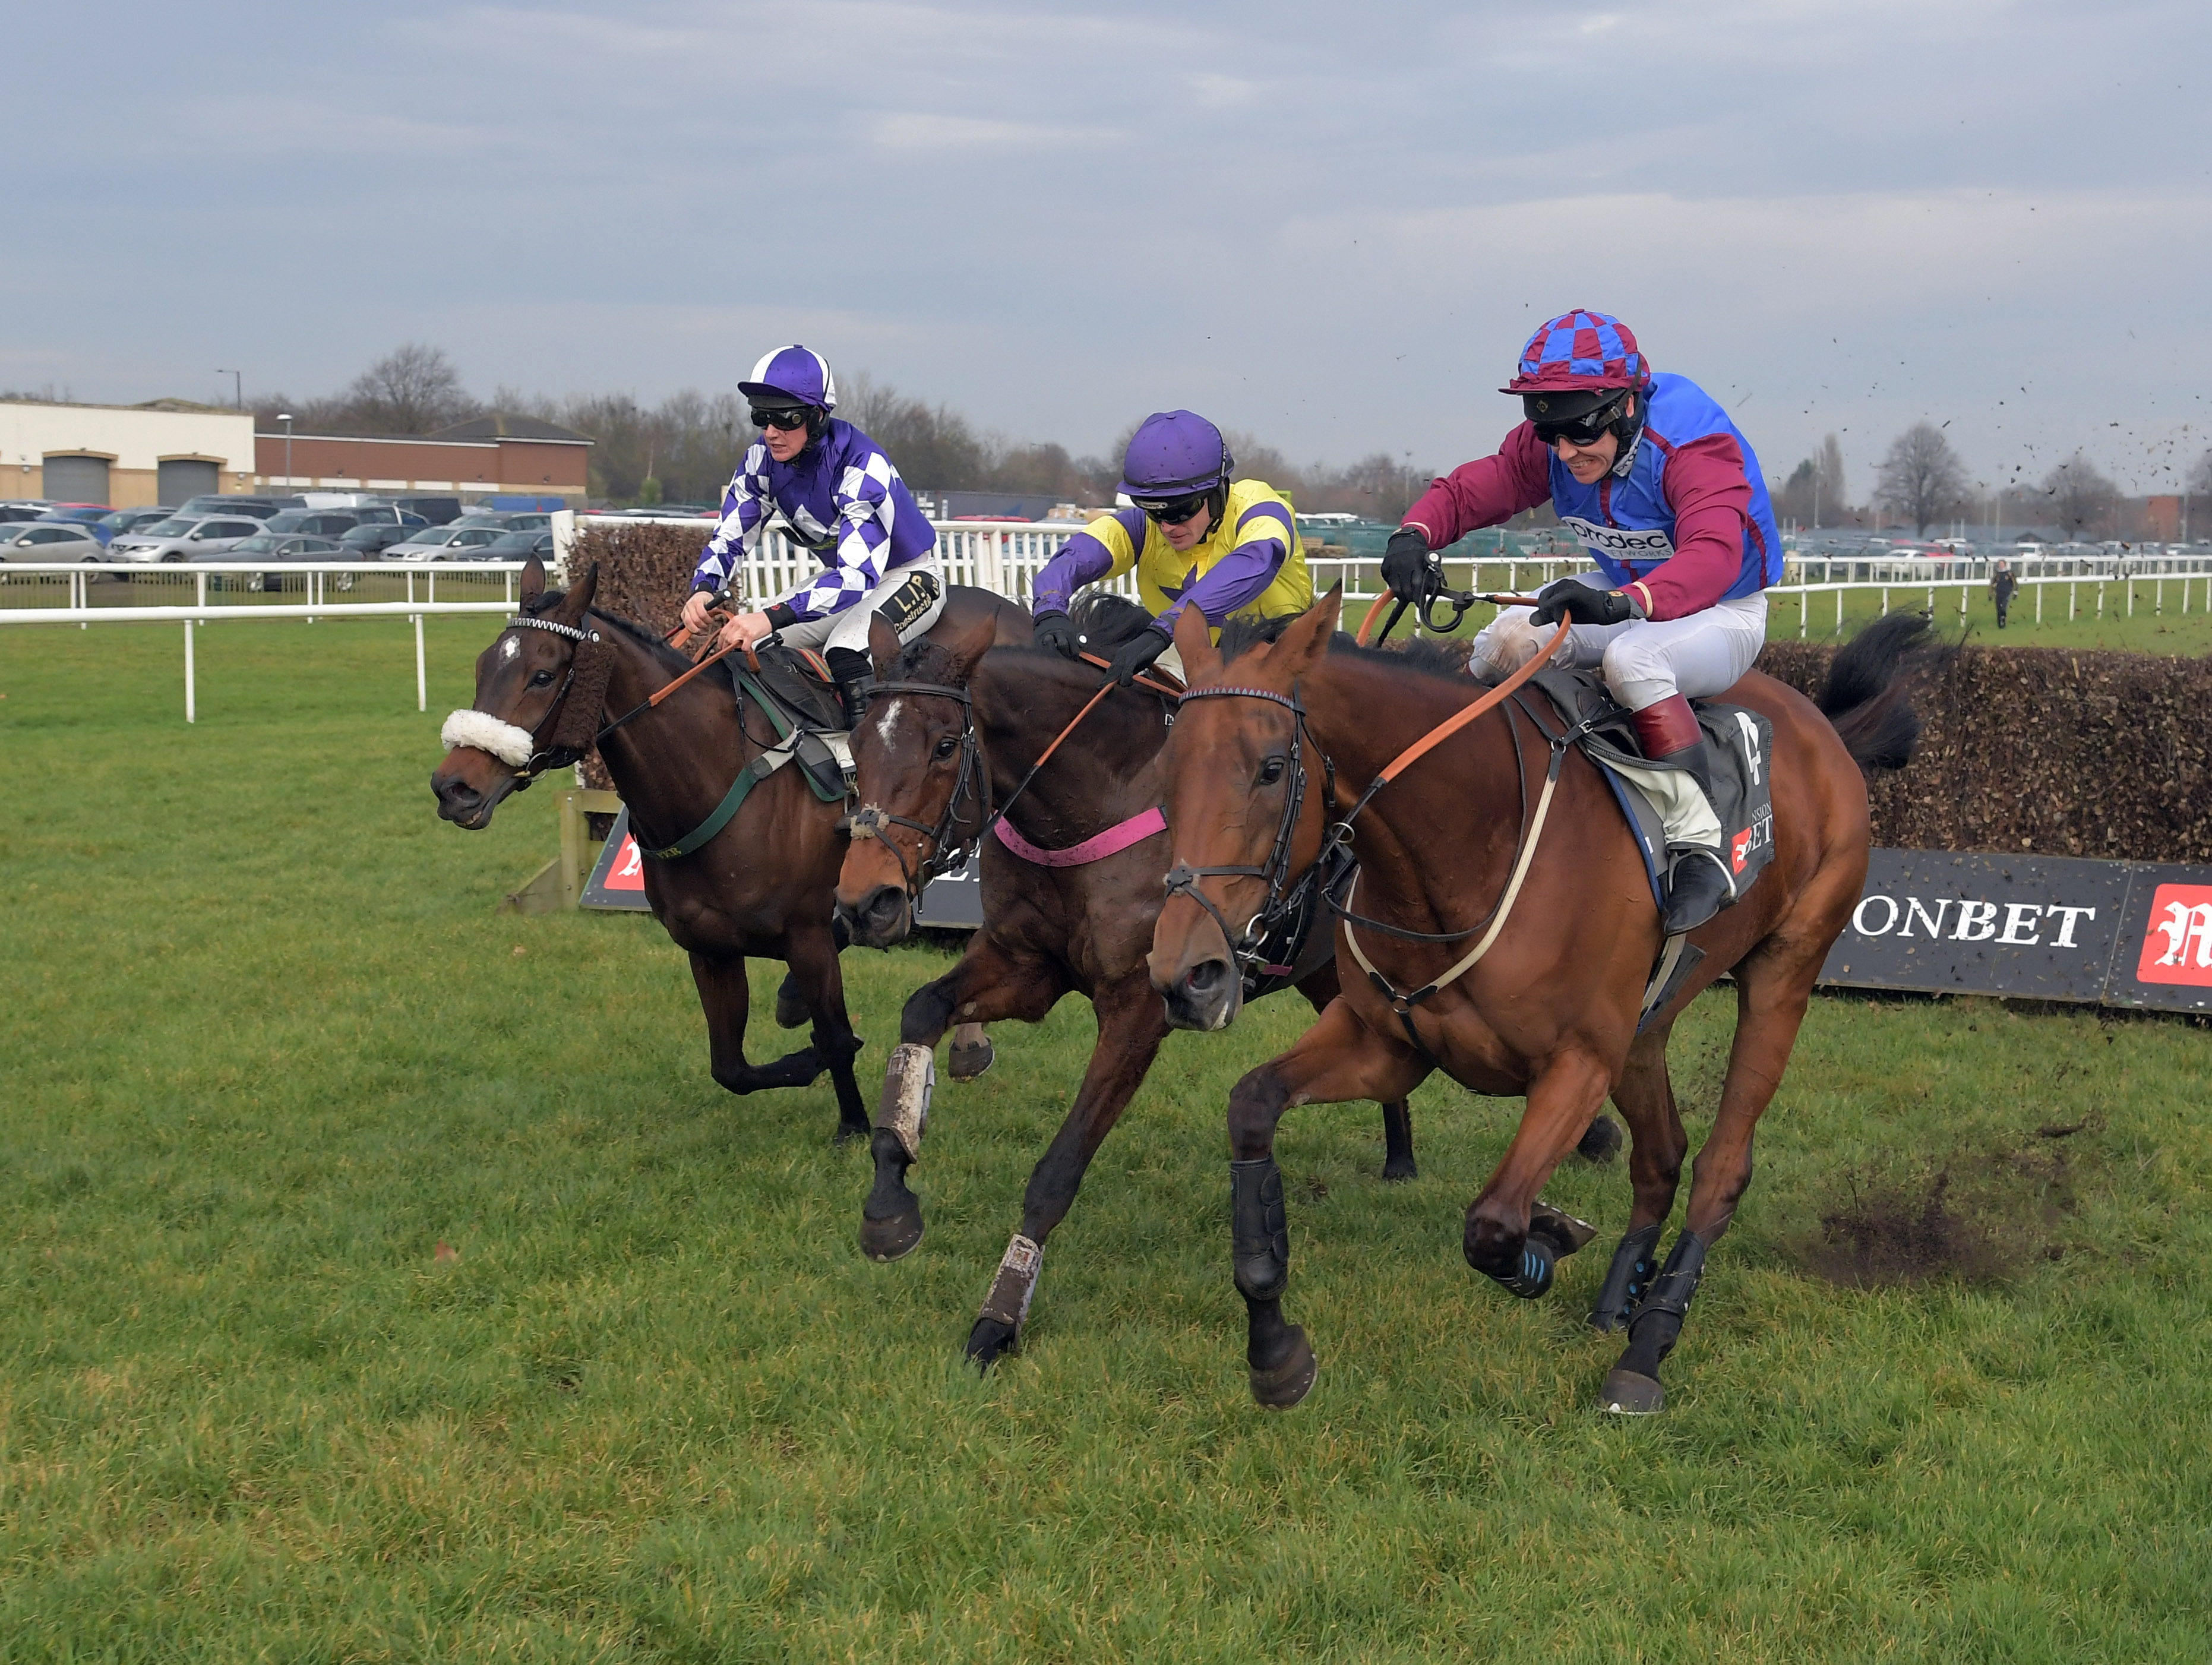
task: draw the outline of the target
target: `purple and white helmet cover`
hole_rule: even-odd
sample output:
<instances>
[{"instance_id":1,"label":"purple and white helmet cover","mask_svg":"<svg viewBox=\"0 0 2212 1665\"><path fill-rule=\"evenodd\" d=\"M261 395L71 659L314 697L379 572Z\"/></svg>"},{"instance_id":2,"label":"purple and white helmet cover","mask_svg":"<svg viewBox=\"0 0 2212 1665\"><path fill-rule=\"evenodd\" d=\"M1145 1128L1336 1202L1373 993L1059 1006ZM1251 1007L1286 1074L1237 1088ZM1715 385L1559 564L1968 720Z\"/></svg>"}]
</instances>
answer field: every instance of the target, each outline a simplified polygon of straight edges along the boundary
<instances>
[{"instance_id":1,"label":"purple and white helmet cover","mask_svg":"<svg viewBox=\"0 0 2212 1665\"><path fill-rule=\"evenodd\" d=\"M749 379L738 384L739 392L751 398L781 397L828 411L835 409L837 401L834 376L824 357L805 346L794 343L773 350L758 360Z\"/></svg>"}]
</instances>

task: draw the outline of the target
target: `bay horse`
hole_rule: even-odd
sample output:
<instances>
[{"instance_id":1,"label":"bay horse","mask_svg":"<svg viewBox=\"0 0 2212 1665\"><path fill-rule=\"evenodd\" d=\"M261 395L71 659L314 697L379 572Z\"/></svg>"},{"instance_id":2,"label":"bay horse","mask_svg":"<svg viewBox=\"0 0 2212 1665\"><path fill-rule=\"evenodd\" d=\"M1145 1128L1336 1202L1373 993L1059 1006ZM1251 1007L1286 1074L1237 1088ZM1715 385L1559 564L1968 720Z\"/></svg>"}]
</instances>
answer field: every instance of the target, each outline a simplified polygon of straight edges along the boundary
<instances>
[{"instance_id":1,"label":"bay horse","mask_svg":"<svg viewBox=\"0 0 2212 1665\"><path fill-rule=\"evenodd\" d=\"M520 609L477 659L474 709L448 720L455 744L431 775L440 817L471 830L487 827L499 803L548 769L572 763L595 743L627 807L641 851L653 852L683 842L735 797L745 769L776 745L777 735L763 713L741 707L727 659L711 666L642 715L635 709L692 667L691 662L644 626L592 608L597 564L565 592L548 592L543 566L533 559L520 575ZM846 1010L832 922L834 889L847 837L839 826L845 805L820 800L793 764L760 778L720 829L686 854L643 861L644 891L651 911L689 958L708 1027L713 1079L732 1093L808 1085L827 1070L836 1088L841 1139L865 1137L870 1128L852 1066L860 1046ZM767 1065L748 1064L743 1049L750 1008L747 957L778 958L788 964L812 1024L808 1045ZM933 634L1025 642L1030 632L1027 611L986 591L951 585ZM610 714L635 714L636 720L609 732Z\"/></svg>"},{"instance_id":2,"label":"bay horse","mask_svg":"<svg viewBox=\"0 0 2212 1665\"><path fill-rule=\"evenodd\" d=\"M1742 898L1688 938L1705 958L1639 1031L1639 1007L1662 945L1657 910L1638 848L1595 767L1571 746L1562 759L1526 709L1499 700L1378 793L1394 760L1489 692L1463 674L1331 641L1342 605L1340 586L1271 645L1224 657L1187 612L1176 641L1191 681L1164 760L1177 872L1155 930L1150 976L1177 1027L1216 1030L1235 1018L1237 981L1224 957L1224 931L1261 908L1271 845L1294 777L1327 770L1329 817L1346 819L1358 878L1337 908L1338 955L1364 967L1293 1048L1244 1075L1229 1097L1234 1281L1246 1303L1251 1389L1261 1405L1285 1409L1304 1397L1317 1368L1304 1329L1282 1317L1290 1247L1274 1129L1292 1105L1403 1097L1439 1068L1477 1093L1527 1097L1516 1137L1464 1218L1464 1252L1470 1265L1528 1299L1549 1289L1554 1263L1595 1232L1538 1202L1539 1189L1608 1093L1631 1129L1633 1209L1590 1318L1601 1332L1627 1328L1627 1346L1601 1391L1607 1411L1645 1414L1664 1407L1659 1366L1678 1340L1708 1251L1727 1227L1751 1178L1753 1130L1779 1084L1819 969L1862 891L1870 844L1864 771L1908 761L1918 726L1895 677L1903 654L1928 627L1919 615L1892 615L1839 653L1822 707L1754 671L1720 696L1771 720L1774 858ZM1700 990L1733 970L1739 1019L1714 1127L1696 1158L1686 1223L1662 1267L1657 1252L1687 1146L1665 1062L1672 1023ZM1318 829L1287 858L1311 860Z\"/></svg>"},{"instance_id":3,"label":"bay horse","mask_svg":"<svg viewBox=\"0 0 2212 1665\"><path fill-rule=\"evenodd\" d=\"M908 935L922 884L980 842L984 920L954 969L919 989L907 1002L872 1145L876 1179L863 1206L861 1243L872 1258L895 1261L919 1244L924 1228L920 1200L905 1182L919 1151L938 1042L954 1022L1039 1021L1072 989L1091 1000L1098 1038L1076 1097L1028 1182L1020 1225L966 1345L966 1357L983 1370L1018 1344L1046 1240L1071 1207L1087 1166L1143 1081L1169 1028L1146 968L1169 857L1158 810L1169 714L1159 696L1138 688L1106 696L1042 771L1034 763L1102 688L1102 671L1048 651L1000 646L981 623L958 635L937 634L903 648L880 626L871 635L878 683L854 746L860 811L836 889L838 914L858 945L886 948ZM1097 591L1078 601L1074 623L1093 650L1106 652L1151 623L1150 614L1123 599ZM984 829L996 806L1012 811L1013 838L1056 859L1120 826L1127 842L1097 859L1056 866L1025 860ZM1401 1095L1382 1104L1387 1180L1416 1174L1408 1111ZM1319 1011L1338 994L1323 928L1317 964L1301 960L1295 984Z\"/></svg>"}]
</instances>

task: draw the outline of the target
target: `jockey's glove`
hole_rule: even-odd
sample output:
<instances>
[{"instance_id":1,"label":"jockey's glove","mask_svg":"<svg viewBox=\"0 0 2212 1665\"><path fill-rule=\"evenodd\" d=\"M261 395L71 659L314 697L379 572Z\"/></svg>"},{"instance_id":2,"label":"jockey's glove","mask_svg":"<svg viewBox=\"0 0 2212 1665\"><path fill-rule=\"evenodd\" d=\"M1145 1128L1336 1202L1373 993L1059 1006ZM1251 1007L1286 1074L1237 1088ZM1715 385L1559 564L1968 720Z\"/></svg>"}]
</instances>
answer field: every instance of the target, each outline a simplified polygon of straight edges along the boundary
<instances>
[{"instance_id":1,"label":"jockey's glove","mask_svg":"<svg viewBox=\"0 0 2212 1665\"><path fill-rule=\"evenodd\" d=\"M1532 625L1551 625L1567 618L1579 623L1609 625L1628 622L1636 616L1629 597L1621 590L1597 590L1571 577L1556 580L1540 591L1531 617Z\"/></svg>"},{"instance_id":2,"label":"jockey's glove","mask_svg":"<svg viewBox=\"0 0 2212 1665\"><path fill-rule=\"evenodd\" d=\"M1078 656L1078 639L1068 614L1054 611L1038 614L1034 620L1033 633L1036 646L1048 649L1071 659Z\"/></svg>"},{"instance_id":3,"label":"jockey's glove","mask_svg":"<svg viewBox=\"0 0 2212 1665\"><path fill-rule=\"evenodd\" d=\"M1415 527L1403 526L1392 533L1387 544L1380 570L1385 585L1398 600L1410 604L1422 604L1441 586L1441 560L1430 550L1425 535Z\"/></svg>"},{"instance_id":4,"label":"jockey's glove","mask_svg":"<svg viewBox=\"0 0 2212 1665\"><path fill-rule=\"evenodd\" d=\"M1172 638L1157 623L1140 631L1130 641L1123 644L1113 655L1110 669L1121 686L1129 687L1136 676L1153 664L1172 644Z\"/></svg>"}]
</instances>

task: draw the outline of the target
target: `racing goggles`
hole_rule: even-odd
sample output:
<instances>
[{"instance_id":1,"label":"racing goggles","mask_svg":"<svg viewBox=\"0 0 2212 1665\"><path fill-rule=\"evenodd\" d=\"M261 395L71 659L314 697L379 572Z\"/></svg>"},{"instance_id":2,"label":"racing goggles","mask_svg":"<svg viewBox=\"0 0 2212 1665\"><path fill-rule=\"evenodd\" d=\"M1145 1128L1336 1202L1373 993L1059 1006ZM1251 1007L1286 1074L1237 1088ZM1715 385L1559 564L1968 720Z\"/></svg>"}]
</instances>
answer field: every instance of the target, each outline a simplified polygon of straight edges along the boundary
<instances>
[{"instance_id":1,"label":"racing goggles","mask_svg":"<svg viewBox=\"0 0 2212 1665\"><path fill-rule=\"evenodd\" d=\"M1531 423L1540 441L1548 448L1554 447L1562 439L1578 447L1594 445L1620 419L1626 394L1618 398L1575 419Z\"/></svg>"},{"instance_id":2,"label":"racing goggles","mask_svg":"<svg viewBox=\"0 0 2212 1665\"><path fill-rule=\"evenodd\" d=\"M771 408L754 406L749 410L750 419L756 428L763 430L772 428L785 431L799 431L807 428L810 407L802 405Z\"/></svg>"},{"instance_id":3,"label":"racing goggles","mask_svg":"<svg viewBox=\"0 0 2212 1665\"><path fill-rule=\"evenodd\" d=\"M1144 513L1152 520L1164 524L1180 524L1191 519L1210 507L1212 491L1206 491L1166 501L1147 501L1139 505Z\"/></svg>"}]
</instances>

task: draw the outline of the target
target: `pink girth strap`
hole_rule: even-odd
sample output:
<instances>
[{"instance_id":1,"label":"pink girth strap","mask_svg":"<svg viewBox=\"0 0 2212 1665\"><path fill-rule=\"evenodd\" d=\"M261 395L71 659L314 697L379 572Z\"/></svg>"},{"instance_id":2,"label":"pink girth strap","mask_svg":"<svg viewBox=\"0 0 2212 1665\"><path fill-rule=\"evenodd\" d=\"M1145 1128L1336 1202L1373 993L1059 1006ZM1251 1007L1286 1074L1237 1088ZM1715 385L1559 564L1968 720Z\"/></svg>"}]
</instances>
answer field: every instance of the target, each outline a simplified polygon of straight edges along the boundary
<instances>
[{"instance_id":1,"label":"pink girth strap","mask_svg":"<svg viewBox=\"0 0 2212 1665\"><path fill-rule=\"evenodd\" d=\"M1031 863L1049 867L1071 867L1094 862L1119 853L1152 836L1167 829L1164 812L1157 805L1073 847L1054 851L1030 843L1004 817L994 823L994 830L1000 842L1014 854Z\"/></svg>"}]
</instances>

